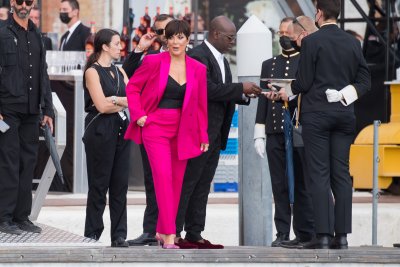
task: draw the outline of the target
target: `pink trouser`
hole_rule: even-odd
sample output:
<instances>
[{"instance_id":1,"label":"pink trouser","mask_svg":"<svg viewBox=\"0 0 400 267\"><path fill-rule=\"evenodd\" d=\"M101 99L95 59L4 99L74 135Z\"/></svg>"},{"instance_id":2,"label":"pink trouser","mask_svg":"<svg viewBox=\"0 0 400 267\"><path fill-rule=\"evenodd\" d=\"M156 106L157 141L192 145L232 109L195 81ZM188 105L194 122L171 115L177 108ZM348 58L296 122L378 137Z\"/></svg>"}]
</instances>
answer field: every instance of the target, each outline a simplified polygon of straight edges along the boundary
<instances>
[{"instance_id":1,"label":"pink trouser","mask_svg":"<svg viewBox=\"0 0 400 267\"><path fill-rule=\"evenodd\" d=\"M152 172L157 202L159 212L156 231L161 234L176 234L176 224L175 224L179 203L184 174L186 168L187 160L178 160L177 136L179 127L181 113L181 109L158 109L156 112L149 114L146 122L142 130L142 138L144 146L148 156Z\"/></svg>"}]
</instances>

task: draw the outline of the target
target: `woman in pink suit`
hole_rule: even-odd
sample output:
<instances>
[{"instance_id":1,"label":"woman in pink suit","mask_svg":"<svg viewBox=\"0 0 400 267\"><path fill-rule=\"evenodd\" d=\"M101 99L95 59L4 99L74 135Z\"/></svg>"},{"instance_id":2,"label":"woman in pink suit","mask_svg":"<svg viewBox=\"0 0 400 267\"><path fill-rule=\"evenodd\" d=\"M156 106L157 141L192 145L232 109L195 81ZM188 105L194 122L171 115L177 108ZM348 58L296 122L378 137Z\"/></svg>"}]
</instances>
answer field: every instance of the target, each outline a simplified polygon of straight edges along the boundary
<instances>
[{"instance_id":1,"label":"woman in pink suit","mask_svg":"<svg viewBox=\"0 0 400 267\"><path fill-rule=\"evenodd\" d=\"M207 117L207 102L206 67L200 63L186 55L186 48L189 42L190 28L187 22L179 20L173 20L166 25L165 34L168 41L168 52L146 56L141 66L130 80L126 89L131 121L125 136L139 144L143 143L148 155L152 171L159 213L157 227L157 236L163 244L163 248L180 248L174 244L176 229L175 221L179 203L182 184L188 158L196 157L208 150Z\"/></svg>"}]
</instances>

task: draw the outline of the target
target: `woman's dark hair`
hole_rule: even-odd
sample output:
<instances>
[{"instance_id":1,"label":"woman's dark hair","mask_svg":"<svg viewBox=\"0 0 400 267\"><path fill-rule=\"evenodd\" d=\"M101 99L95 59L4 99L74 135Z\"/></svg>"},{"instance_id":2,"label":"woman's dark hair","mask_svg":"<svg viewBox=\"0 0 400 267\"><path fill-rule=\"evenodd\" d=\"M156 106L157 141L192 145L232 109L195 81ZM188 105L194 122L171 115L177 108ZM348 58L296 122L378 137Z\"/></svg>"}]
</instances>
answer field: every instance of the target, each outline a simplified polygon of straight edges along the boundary
<instances>
[{"instance_id":1,"label":"woman's dark hair","mask_svg":"<svg viewBox=\"0 0 400 267\"><path fill-rule=\"evenodd\" d=\"M104 44L108 46L111 42L113 36L117 35L119 36L118 32L111 29L101 29L95 34L94 43L94 51L92 55L88 58L84 71L85 71L89 68L97 61L100 56L101 52L103 51L102 47Z\"/></svg>"},{"instance_id":2,"label":"woman's dark hair","mask_svg":"<svg viewBox=\"0 0 400 267\"><path fill-rule=\"evenodd\" d=\"M188 39L189 37L191 32L190 30L190 26L187 21L174 19L167 24L165 28L165 35L166 39L168 39L175 35L180 34L184 34Z\"/></svg>"},{"instance_id":3,"label":"woman's dark hair","mask_svg":"<svg viewBox=\"0 0 400 267\"><path fill-rule=\"evenodd\" d=\"M341 9L341 1L339 0L317 0L316 3L316 8L322 10L324 14L324 18L325 20L330 19L337 19L340 13Z\"/></svg>"}]
</instances>

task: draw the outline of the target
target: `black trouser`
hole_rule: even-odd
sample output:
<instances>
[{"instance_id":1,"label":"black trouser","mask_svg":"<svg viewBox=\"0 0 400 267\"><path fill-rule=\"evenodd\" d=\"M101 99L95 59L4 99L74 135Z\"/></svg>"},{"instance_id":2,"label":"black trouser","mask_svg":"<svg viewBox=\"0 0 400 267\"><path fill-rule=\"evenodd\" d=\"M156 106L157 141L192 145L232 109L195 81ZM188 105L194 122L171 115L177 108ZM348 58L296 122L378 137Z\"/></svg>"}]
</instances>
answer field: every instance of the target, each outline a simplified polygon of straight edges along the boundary
<instances>
[{"instance_id":1,"label":"black trouser","mask_svg":"<svg viewBox=\"0 0 400 267\"><path fill-rule=\"evenodd\" d=\"M151 168L149 162L147 154L143 145L140 145L144 175L144 180L146 199L146 206L144 214L143 223L143 232L148 233L155 236L156 231L156 227L158 216L158 209L155 192L154 185Z\"/></svg>"},{"instance_id":2,"label":"black trouser","mask_svg":"<svg viewBox=\"0 0 400 267\"><path fill-rule=\"evenodd\" d=\"M288 183L288 179L286 175L286 155L284 133L280 134L269 134L267 137L267 142L266 147L270 172L275 209L274 220L277 232L284 233L289 233L291 225L291 209L289 200ZM303 240L308 240L312 238L314 234L314 229L311 196L307 190L305 178L305 173L302 164L302 154L303 152L301 148L294 148L293 154L295 181L294 192L293 217L293 228L297 237Z\"/></svg>"},{"instance_id":3,"label":"black trouser","mask_svg":"<svg viewBox=\"0 0 400 267\"><path fill-rule=\"evenodd\" d=\"M189 160L186 169L182 189L180 203L176 220L177 234L179 237L184 225L185 225L186 234L185 238L191 241L197 241L202 239L201 234L205 227L206 213L206 208L211 184L218 164L220 153L220 137L218 136L213 143L211 140L209 150L198 157Z\"/></svg>"},{"instance_id":4,"label":"black trouser","mask_svg":"<svg viewBox=\"0 0 400 267\"><path fill-rule=\"evenodd\" d=\"M347 112L318 112L302 113L301 117L303 125L303 137L310 181L310 190L313 202L316 233L318 234L351 233L352 202L352 183L349 171L349 156L350 146L353 141L355 129L355 117L353 113ZM333 201L332 192L334 197Z\"/></svg>"},{"instance_id":5,"label":"black trouser","mask_svg":"<svg viewBox=\"0 0 400 267\"><path fill-rule=\"evenodd\" d=\"M87 203L85 229L84 235L88 237L94 235L100 237L104 228L103 219L103 215L106 204L106 198L107 190L109 193L109 203L111 223L111 241L119 237L126 239L127 229L127 196L128 183L129 145L128 141L124 140L124 135L127 123L127 119L122 123L118 114L102 114L95 119L87 128L84 135L84 140L87 162L88 183L89 189ZM90 113L85 120L85 126L89 123L94 116Z\"/></svg>"},{"instance_id":6,"label":"black trouser","mask_svg":"<svg viewBox=\"0 0 400 267\"><path fill-rule=\"evenodd\" d=\"M9 221L26 221L31 212L32 200L32 184L34 169L36 164L39 138L39 115L26 114L13 111L3 105L2 115L5 121L10 127L8 131L4 133L0 132L0 222Z\"/></svg>"}]
</instances>

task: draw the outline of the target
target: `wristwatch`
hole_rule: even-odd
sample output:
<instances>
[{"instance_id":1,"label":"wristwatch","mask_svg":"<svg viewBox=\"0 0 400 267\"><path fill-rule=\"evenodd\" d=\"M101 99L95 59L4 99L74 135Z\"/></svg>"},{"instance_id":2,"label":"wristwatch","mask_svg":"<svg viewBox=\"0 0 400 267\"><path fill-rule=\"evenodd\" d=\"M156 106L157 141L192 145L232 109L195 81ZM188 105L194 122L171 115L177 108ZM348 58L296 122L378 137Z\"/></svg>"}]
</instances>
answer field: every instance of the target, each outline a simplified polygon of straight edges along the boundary
<instances>
[{"instance_id":1,"label":"wristwatch","mask_svg":"<svg viewBox=\"0 0 400 267\"><path fill-rule=\"evenodd\" d=\"M112 96L111 99L112 103L116 106L118 105L117 102L117 97L116 96Z\"/></svg>"}]
</instances>

